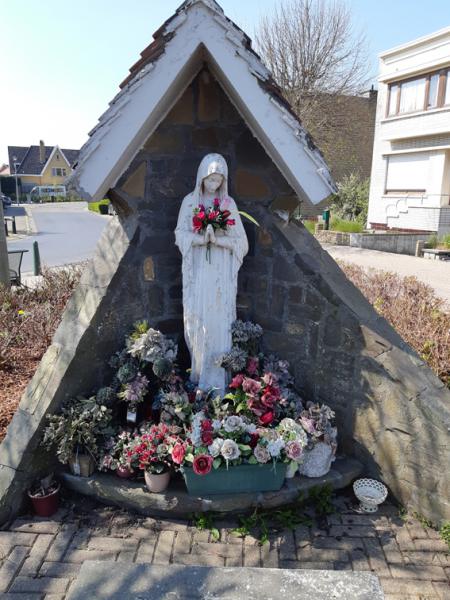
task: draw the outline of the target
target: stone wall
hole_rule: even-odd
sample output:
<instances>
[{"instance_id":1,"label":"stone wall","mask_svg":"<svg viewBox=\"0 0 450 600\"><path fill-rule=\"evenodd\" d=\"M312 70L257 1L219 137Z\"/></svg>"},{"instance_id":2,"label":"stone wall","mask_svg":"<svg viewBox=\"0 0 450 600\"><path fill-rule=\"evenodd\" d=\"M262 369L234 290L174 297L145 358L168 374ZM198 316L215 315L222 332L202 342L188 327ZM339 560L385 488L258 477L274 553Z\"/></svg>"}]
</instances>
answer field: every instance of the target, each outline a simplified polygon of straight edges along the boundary
<instances>
[{"instance_id":1,"label":"stone wall","mask_svg":"<svg viewBox=\"0 0 450 600\"><path fill-rule=\"evenodd\" d=\"M205 71L195 80L133 162L110 195L120 216L106 230L92 262L68 307L52 344L29 386L0 449L0 520L5 520L20 508L18 500L37 472L48 469L48 460L38 449L47 411L56 411L65 399L97 389L111 377L105 360L122 345L124 337L136 320L146 318L157 328L182 340L181 258L174 242L174 230L182 198L193 189L199 160L208 152L222 152L230 167L230 193L242 208L257 218L261 227L245 224L251 248L239 274L238 313L241 318L254 320L264 326L266 348L291 361L298 387L306 398L330 404L335 409L340 435L340 450L364 460L367 473L385 480L399 500L436 521L450 517L448 486L450 395L436 377L363 298L317 241L301 226L281 223L269 208L295 201L292 191L211 76ZM182 363L187 364L186 350Z\"/></svg>"}]
</instances>

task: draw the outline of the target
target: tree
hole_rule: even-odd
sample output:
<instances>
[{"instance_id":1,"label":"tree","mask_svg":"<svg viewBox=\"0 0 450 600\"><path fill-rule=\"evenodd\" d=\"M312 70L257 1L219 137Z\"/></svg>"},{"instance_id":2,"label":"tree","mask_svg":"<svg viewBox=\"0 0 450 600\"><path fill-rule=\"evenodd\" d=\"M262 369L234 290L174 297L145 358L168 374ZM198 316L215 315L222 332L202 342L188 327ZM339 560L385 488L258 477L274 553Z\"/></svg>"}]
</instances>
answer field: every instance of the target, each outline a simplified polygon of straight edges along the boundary
<instances>
[{"instance_id":1,"label":"tree","mask_svg":"<svg viewBox=\"0 0 450 600\"><path fill-rule=\"evenodd\" d=\"M354 28L349 9L343 0L286 0L277 7L272 15L262 18L256 34L257 49L286 97L313 136L327 128L327 118L330 99L360 93L367 88L369 81L368 47L364 34Z\"/></svg>"}]
</instances>

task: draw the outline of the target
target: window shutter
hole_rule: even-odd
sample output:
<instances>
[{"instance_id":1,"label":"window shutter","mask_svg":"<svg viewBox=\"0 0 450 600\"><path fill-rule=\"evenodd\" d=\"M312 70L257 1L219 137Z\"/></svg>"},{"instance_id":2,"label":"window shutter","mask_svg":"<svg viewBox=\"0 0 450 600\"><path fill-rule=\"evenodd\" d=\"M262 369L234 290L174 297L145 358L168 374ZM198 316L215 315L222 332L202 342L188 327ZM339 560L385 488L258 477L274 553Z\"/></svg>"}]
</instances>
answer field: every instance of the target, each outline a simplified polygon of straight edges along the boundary
<instances>
[{"instance_id":1,"label":"window shutter","mask_svg":"<svg viewBox=\"0 0 450 600\"><path fill-rule=\"evenodd\" d=\"M388 158L388 165L386 187L386 191L426 191L427 185L429 162L429 153L419 153L415 154L394 155Z\"/></svg>"}]
</instances>

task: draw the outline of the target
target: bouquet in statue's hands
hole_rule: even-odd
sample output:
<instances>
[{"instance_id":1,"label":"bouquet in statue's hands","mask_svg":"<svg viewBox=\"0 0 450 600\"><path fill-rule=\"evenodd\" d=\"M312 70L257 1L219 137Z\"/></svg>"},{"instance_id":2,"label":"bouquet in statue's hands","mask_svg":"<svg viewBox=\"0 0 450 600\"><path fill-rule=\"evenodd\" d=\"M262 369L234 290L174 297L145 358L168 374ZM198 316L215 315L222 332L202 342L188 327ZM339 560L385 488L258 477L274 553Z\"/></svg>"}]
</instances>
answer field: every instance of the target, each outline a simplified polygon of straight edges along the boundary
<instances>
[{"instance_id":1,"label":"bouquet in statue's hands","mask_svg":"<svg viewBox=\"0 0 450 600\"><path fill-rule=\"evenodd\" d=\"M236 222L231 218L231 212L225 207L230 202L224 199L222 206L220 201L217 197L213 202L213 206L207 208L202 204L193 209L193 215L192 224L194 233L205 233L205 241L207 246L206 255L208 261L211 262L211 251L210 247L211 243L215 243L215 231L225 231L230 227L234 226Z\"/></svg>"},{"instance_id":2,"label":"bouquet in statue's hands","mask_svg":"<svg viewBox=\"0 0 450 600\"><path fill-rule=\"evenodd\" d=\"M205 205L201 204L193 210L193 218L192 222L194 233L200 233L205 232L210 224L214 231L221 230L227 230L227 228L235 225L235 219L230 218L231 216L231 212L221 205L220 199L216 198L213 203L212 207L205 208ZM226 201L222 204L225 205Z\"/></svg>"}]
</instances>

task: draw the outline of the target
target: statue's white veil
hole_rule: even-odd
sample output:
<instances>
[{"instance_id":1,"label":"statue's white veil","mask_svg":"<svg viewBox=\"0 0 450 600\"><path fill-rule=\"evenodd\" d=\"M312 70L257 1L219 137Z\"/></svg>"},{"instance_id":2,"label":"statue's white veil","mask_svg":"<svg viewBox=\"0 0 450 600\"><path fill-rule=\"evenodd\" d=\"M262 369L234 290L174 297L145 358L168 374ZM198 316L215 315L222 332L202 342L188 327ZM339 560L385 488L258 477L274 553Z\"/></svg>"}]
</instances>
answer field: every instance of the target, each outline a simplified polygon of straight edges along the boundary
<instances>
[{"instance_id":1,"label":"statue's white veil","mask_svg":"<svg viewBox=\"0 0 450 600\"><path fill-rule=\"evenodd\" d=\"M217 196L222 200L228 196L228 167L224 158L219 154L212 153L205 156L200 163L197 173L196 186L194 192L194 197L200 199L202 195L202 186L203 180L212 174L219 174L223 176L223 181L220 187L217 191Z\"/></svg>"}]
</instances>

